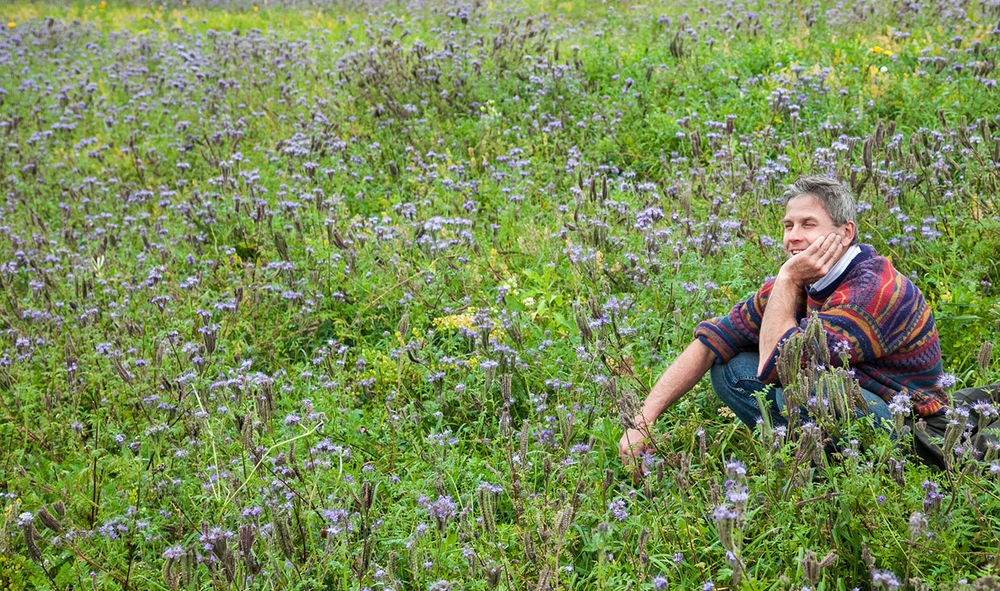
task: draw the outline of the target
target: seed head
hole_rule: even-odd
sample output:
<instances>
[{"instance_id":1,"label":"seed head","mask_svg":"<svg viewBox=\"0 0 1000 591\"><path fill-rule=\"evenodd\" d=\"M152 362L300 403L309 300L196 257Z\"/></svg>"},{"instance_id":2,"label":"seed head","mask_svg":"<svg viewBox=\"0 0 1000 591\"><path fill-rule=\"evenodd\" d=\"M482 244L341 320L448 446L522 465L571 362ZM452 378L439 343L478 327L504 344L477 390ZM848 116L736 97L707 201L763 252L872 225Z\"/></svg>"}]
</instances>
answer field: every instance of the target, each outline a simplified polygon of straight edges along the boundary
<instances>
[{"instance_id":1,"label":"seed head","mask_svg":"<svg viewBox=\"0 0 1000 591\"><path fill-rule=\"evenodd\" d=\"M990 366L993 349L993 343L989 341L984 341L981 345L977 358L977 362L981 373L987 372Z\"/></svg>"},{"instance_id":2,"label":"seed head","mask_svg":"<svg viewBox=\"0 0 1000 591\"><path fill-rule=\"evenodd\" d=\"M574 318L583 341L588 344L592 342L593 338L593 333L589 325L589 323L583 310L579 303L574 303Z\"/></svg>"},{"instance_id":3,"label":"seed head","mask_svg":"<svg viewBox=\"0 0 1000 591\"><path fill-rule=\"evenodd\" d=\"M538 559L534 549L534 542L531 528L525 528L523 534L523 540L525 555L533 564L537 564Z\"/></svg>"},{"instance_id":4,"label":"seed head","mask_svg":"<svg viewBox=\"0 0 1000 591\"><path fill-rule=\"evenodd\" d=\"M55 517L51 515L45 507L41 507L38 511L36 515L43 525L57 534L62 531L62 527L59 521Z\"/></svg>"},{"instance_id":5,"label":"seed head","mask_svg":"<svg viewBox=\"0 0 1000 591\"><path fill-rule=\"evenodd\" d=\"M720 505L715 511L714 516L717 530L721 544L730 552L735 552L736 546L736 541L734 537L734 531L736 523L740 516L734 509L726 505Z\"/></svg>"},{"instance_id":6,"label":"seed head","mask_svg":"<svg viewBox=\"0 0 1000 591\"><path fill-rule=\"evenodd\" d=\"M905 488L906 482L904 468L906 461L905 459L897 460L894 458L890 458L889 461L890 474L894 482L902 488Z\"/></svg>"},{"instance_id":7,"label":"seed head","mask_svg":"<svg viewBox=\"0 0 1000 591\"><path fill-rule=\"evenodd\" d=\"M30 558L38 564L42 564L42 554L37 544L38 533L31 521L29 521L22 526L22 530L26 547Z\"/></svg>"},{"instance_id":8,"label":"seed head","mask_svg":"<svg viewBox=\"0 0 1000 591\"><path fill-rule=\"evenodd\" d=\"M555 520L556 532L560 540L564 539L572 522L574 511L572 504L567 504L557 515Z\"/></svg>"},{"instance_id":9,"label":"seed head","mask_svg":"<svg viewBox=\"0 0 1000 591\"><path fill-rule=\"evenodd\" d=\"M401 338L406 339L406 335L408 334L410 321L408 313L404 313L399 322L398 327L398 331L401 336Z\"/></svg>"},{"instance_id":10,"label":"seed head","mask_svg":"<svg viewBox=\"0 0 1000 591\"><path fill-rule=\"evenodd\" d=\"M279 548L288 560L292 559L294 555L294 550L287 517L283 516L277 516L273 523L275 535Z\"/></svg>"}]
</instances>

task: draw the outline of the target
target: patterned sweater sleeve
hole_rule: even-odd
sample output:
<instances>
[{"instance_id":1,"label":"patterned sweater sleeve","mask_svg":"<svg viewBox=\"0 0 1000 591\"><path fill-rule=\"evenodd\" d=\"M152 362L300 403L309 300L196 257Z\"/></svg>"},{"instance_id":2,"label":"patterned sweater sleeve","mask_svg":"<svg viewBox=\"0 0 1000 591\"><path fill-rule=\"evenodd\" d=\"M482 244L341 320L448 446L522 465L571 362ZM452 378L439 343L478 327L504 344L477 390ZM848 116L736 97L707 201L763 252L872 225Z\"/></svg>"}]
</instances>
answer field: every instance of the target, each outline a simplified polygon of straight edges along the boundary
<instances>
[{"instance_id":1,"label":"patterned sweater sleeve","mask_svg":"<svg viewBox=\"0 0 1000 591\"><path fill-rule=\"evenodd\" d=\"M726 363L742 351L756 349L759 342L760 327L766 302L773 286L773 280L769 280L758 291L745 301L736 304L728 314L702 322L696 327L694 336L715 353L718 363Z\"/></svg>"}]
</instances>

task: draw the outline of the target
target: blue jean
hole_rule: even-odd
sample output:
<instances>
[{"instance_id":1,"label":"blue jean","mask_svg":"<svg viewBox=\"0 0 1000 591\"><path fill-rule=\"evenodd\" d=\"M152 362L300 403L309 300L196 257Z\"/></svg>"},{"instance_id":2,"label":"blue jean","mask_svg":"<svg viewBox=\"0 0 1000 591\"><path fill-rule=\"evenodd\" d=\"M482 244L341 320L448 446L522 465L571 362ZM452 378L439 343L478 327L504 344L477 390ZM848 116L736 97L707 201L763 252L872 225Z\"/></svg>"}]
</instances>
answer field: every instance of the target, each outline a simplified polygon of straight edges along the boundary
<instances>
[{"instance_id":1,"label":"blue jean","mask_svg":"<svg viewBox=\"0 0 1000 591\"><path fill-rule=\"evenodd\" d=\"M710 371L712 387L718 398L726 404L743 423L754 430L760 417L760 409L754 394L764 390L767 386L757 379L759 356L757 352L742 352L727 363L713 365ZM872 392L862 389L862 393L868 404L869 412L875 415L876 423L892 422L891 414L885 401L880 397ZM766 393L773 425L787 425L787 419L779 413L784 410L784 401L780 388L772 388Z\"/></svg>"}]
</instances>

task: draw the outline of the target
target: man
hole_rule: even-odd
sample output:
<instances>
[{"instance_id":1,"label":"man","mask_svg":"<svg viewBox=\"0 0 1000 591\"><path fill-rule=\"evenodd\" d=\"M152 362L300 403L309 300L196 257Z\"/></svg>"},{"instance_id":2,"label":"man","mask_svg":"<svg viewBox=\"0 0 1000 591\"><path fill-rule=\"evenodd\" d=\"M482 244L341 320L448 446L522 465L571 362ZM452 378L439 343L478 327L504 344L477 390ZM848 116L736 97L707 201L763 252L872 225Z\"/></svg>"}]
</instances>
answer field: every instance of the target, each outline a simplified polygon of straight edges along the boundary
<instances>
[{"instance_id":1,"label":"man","mask_svg":"<svg viewBox=\"0 0 1000 591\"><path fill-rule=\"evenodd\" d=\"M713 390L745 424L754 429L761 412L753 394L773 385L768 395L775 425L787 422L778 412L784 407L775 364L780 343L805 327L805 321L813 311L819 314L831 351L846 351L870 411L882 419L891 416L886 403L898 394L907 394L917 416L933 416L942 413L949 400L940 383L942 367L938 336L929 307L917 287L871 247L858 244L855 201L848 189L835 180L809 175L800 179L786 189L783 245L788 257L775 278L768 281L749 299L736 305L727 315L701 323L695 330L695 339L658 379L635 419L636 428L627 429L620 440L619 452L626 465L648 450L648 431L657 417L691 389L710 371Z\"/></svg>"}]
</instances>

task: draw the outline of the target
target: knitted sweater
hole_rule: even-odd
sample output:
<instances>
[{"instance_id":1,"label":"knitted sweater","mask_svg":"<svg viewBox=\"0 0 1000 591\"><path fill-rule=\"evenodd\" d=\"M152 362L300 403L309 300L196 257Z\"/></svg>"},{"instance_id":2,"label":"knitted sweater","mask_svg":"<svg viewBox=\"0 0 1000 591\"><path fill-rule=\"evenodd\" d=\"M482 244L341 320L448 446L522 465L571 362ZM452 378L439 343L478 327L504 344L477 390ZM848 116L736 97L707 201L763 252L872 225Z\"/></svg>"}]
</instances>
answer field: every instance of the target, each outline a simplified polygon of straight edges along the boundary
<instances>
[{"instance_id":1,"label":"knitted sweater","mask_svg":"<svg viewBox=\"0 0 1000 591\"><path fill-rule=\"evenodd\" d=\"M837 280L821 290L803 289L796 304L796 317L800 326L789 329L778 342L783 342L798 331L804 330L806 321L812 312L817 312L825 329L831 351L847 349L850 364L861 387L888 401L899 393L908 394L917 414L927 416L939 413L949 402L948 396L939 383L942 367L939 339L930 309L918 288L907 278L895 270L887 258L877 255L871 246L861 245L861 251ZM773 279L768 281L749 299L734 306L727 315L703 322L695 329L695 336L716 354L718 363L726 363L743 350L757 350L763 314L774 283ZM759 378L763 383L777 383L777 348L767 353L768 359Z\"/></svg>"}]
</instances>

